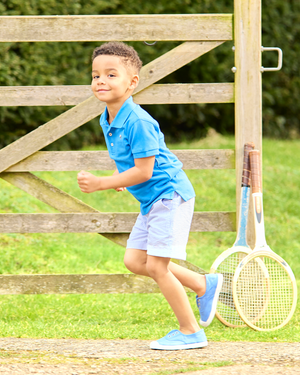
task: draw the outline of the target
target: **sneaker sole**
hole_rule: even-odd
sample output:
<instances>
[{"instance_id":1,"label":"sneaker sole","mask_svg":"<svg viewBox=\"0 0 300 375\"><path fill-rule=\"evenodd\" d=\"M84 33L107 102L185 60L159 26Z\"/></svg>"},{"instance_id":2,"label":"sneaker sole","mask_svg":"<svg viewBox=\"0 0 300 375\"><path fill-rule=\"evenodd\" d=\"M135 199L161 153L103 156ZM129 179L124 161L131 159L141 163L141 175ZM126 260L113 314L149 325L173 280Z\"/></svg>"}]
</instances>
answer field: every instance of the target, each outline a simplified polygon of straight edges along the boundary
<instances>
[{"instance_id":1,"label":"sneaker sole","mask_svg":"<svg viewBox=\"0 0 300 375\"><path fill-rule=\"evenodd\" d=\"M213 300L211 312L207 321L202 321L200 318L200 325L204 327L206 327L210 325L214 317L216 312L217 304L220 292L221 292L223 281L223 276L221 273L218 278L218 284L217 286L215 295Z\"/></svg>"},{"instance_id":2,"label":"sneaker sole","mask_svg":"<svg viewBox=\"0 0 300 375\"><path fill-rule=\"evenodd\" d=\"M180 350L193 349L202 348L208 345L208 342L206 341L199 343L190 344L180 345L172 345L168 346L166 345L162 345L155 341L150 343L150 349L159 350Z\"/></svg>"}]
</instances>

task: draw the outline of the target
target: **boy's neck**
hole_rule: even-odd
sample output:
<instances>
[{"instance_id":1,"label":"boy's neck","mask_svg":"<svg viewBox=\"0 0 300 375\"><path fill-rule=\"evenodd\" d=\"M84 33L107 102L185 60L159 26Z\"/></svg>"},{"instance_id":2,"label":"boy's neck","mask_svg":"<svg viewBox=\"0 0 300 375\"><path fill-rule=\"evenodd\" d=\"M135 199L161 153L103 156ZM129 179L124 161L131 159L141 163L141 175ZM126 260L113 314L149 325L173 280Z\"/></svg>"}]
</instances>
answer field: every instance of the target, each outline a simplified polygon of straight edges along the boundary
<instances>
[{"instance_id":1,"label":"boy's neck","mask_svg":"<svg viewBox=\"0 0 300 375\"><path fill-rule=\"evenodd\" d=\"M118 103L106 103L107 108L108 116L107 120L109 124L111 124L121 108L125 102L130 96L123 101L124 102Z\"/></svg>"}]
</instances>

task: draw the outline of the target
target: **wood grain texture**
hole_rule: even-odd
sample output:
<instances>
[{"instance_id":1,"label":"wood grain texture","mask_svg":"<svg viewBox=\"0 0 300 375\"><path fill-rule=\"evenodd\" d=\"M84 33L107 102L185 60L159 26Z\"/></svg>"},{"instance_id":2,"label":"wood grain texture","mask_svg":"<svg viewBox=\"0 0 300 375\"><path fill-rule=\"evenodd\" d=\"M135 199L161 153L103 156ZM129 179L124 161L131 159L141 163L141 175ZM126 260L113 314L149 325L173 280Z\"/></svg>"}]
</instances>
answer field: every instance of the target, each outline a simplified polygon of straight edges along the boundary
<instances>
[{"instance_id":1,"label":"wood grain texture","mask_svg":"<svg viewBox=\"0 0 300 375\"><path fill-rule=\"evenodd\" d=\"M100 16L96 15L76 16L4 16L0 17L0 42L28 42L55 41L59 42L66 41L164 41L204 41L211 40L215 41L220 40L224 41L232 39L232 14L192 14L162 15L157 14L153 15L114 15Z\"/></svg>"},{"instance_id":2,"label":"wood grain texture","mask_svg":"<svg viewBox=\"0 0 300 375\"><path fill-rule=\"evenodd\" d=\"M158 84L152 85L134 96L134 101L138 104L169 104L210 103L234 103L234 87L233 83L208 83L202 84ZM90 85L72 86L4 86L0 87L0 106L71 106L76 105L92 96L93 94Z\"/></svg>"},{"instance_id":3,"label":"wood grain texture","mask_svg":"<svg viewBox=\"0 0 300 375\"><path fill-rule=\"evenodd\" d=\"M243 166L243 156L244 144L248 142L253 142L256 149L262 150L262 79L260 70L261 66L261 0L252 0L244 1L236 0L234 3L234 29L235 63L236 69L235 78L235 138L236 160L236 181L241 181ZM248 243L253 248L255 239L252 202L250 200L249 217L247 229L248 233ZM241 186L237 183L236 194L237 213L239 213L240 195Z\"/></svg>"},{"instance_id":4,"label":"wood grain texture","mask_svg":"<svg viewBox=\"0 0 300 375\"><path fill-rule=\"evenodd\" d=\"M100 102L94 97L90 97L83 102L69 110L4 148L0 150L0 172L4 171L8 168L13 165L43 148L102 113L106 105ZM221 42L186 42L173 49L160 57L151 62L142 68L140 75L141 80L134 94L142 90L205 53L223 43Z\"/></svg>"},{"instance_id":5,"label":"wood grain texture","mask_svg":"<svg viewBox=\"0 0 300 375\"><path fill-rule=\"evenodd\" d=\"M132 274L73 274L69 275L0 275L0 295L13 294L103 294L126 293L159 293L160 291L156 283L151 279L143 276L139 276Z\"/></svg>"},{"instance_id":6,"label":"wood grain texture","mask_svg":"<svg viewBox=\"0 0 300 375\"><path fill-rule=\"evenodd\" d=\"M108 151L62 151L58 152L52 151L47 152L40 151L9 168L7 172L49 171L61 171L100 170L116 170L115 162L109 157ZM234 150L228 149L220 150L171 150L179 159L183 164L183 169L235 169L235 155Z\"/></svg>"},{"instance_id":7,"label":"wood grain texture","mask_svg":"<svg viewBox=\"0 0 300 375\"><path fill-rule=\"evenodd\" d=\"M50 213L42 214L0 214L0 233L93 233L130 233L137 219L138 213L82 213L54 214ZM235 231L235 214L232 212L195 212L193 218L191 227L191 231L196 232L219 231Z\"/></svg>"}]
</instances>

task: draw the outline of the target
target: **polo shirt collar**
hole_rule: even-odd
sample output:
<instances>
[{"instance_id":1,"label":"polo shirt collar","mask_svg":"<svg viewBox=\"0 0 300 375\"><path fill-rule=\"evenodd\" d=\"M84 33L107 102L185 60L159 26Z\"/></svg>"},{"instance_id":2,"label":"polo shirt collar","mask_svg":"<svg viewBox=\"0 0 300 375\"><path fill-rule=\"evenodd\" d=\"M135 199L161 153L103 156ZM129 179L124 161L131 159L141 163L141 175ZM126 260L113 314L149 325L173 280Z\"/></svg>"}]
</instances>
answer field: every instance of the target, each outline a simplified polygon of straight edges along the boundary
<instances>
[{"instance_id":1,"label":"polo shirt collar","mask_svg":"<svg viewBox=\"0 0 300 375\"><path fill-rule=\"evenodd\" d=\"M125 122L132 111L132 110L138 105L133 102L133 99L131 95L123 104L116 116L111 124L109 124L107 120L108 116L107 106L104 112L100 119L100 122L101 126L105 126L109 128L122 128Z\"/></svg>"}]
</instances>

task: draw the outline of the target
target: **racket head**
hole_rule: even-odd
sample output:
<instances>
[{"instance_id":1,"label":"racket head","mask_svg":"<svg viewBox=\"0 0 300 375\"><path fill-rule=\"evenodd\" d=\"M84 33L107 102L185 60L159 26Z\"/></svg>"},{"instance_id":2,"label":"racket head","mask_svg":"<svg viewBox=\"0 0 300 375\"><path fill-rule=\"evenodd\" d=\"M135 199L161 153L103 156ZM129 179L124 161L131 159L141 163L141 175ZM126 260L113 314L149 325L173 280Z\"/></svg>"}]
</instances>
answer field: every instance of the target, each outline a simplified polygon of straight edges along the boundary
<instances>
[{"instance_id":1,"label":"racket head","mask_svg":"<svg viewBox=\"0 0 300 375\"><path fill-rule=\"evenodd\" d=\"M297 302L297 286L295 277L289 265L278 255L272 251L266 246L264 250L253 251L242 260L235 272L233 279L233 298L236 309L242 320L250 327L255 330L262 331L270 331L280 329L288 323L294 314Z\"/></svg>"},{"instance_id":2,"label":"racket head","mask_svg":"<svg viewBox=\"0 0 300 375\"><path fill-rule=\"evenodd\" d=\"M240 263L251 251L250 247L243 246L233 246L232 248L228 249L221 254L214 262L210 270L210 273L219 273L223 274L223 282L222 287L217 304L216 316L220 322L227 326L232 327L242 327L246 326L244 321L240 317L235 307L233 296L233 291L232 286L233 278L236 269Z\"/></svg>"}]
</instances>

